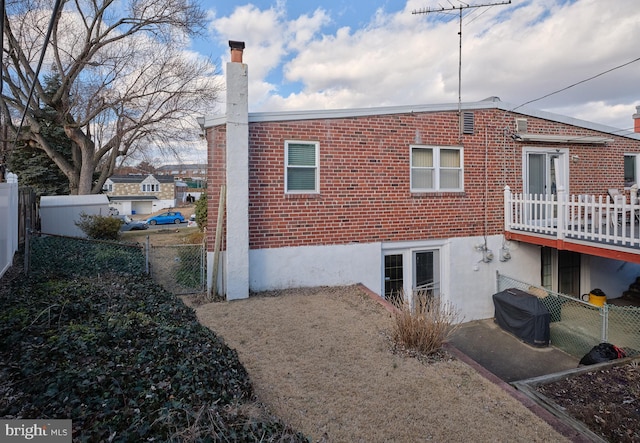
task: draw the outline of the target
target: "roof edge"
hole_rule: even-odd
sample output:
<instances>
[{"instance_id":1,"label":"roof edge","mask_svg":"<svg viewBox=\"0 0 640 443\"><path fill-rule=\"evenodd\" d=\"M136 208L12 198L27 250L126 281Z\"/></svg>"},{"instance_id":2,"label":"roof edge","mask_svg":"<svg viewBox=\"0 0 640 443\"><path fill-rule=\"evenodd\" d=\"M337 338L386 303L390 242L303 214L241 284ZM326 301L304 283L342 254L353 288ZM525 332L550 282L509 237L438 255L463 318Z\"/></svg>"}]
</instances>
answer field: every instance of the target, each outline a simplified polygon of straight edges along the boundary
<instances>
[{"instance_id":1,"label":"roof edge","mask_svg":"<svg viewBox=\"0 0 640 443\"><path fill-rule=\"evenodd\" d=\"M408 105L362 108L329 109L323 110L302 110L259 112L249 113L248 118L249 122L267 122L324 119L331 119L400 114L415 113L443 112L458 111L459 108L463 111L490 109L497 109L505 112L505 118L510 114L544 119L613 135L640 140L640 134L635 132L571 117L547 111L513 105L509 103L500 101L498 97L491 97L477 102ZM226 124L227 119L225 114L199 118L200 125L204 129Z\"/></svg>"}]
</instances>

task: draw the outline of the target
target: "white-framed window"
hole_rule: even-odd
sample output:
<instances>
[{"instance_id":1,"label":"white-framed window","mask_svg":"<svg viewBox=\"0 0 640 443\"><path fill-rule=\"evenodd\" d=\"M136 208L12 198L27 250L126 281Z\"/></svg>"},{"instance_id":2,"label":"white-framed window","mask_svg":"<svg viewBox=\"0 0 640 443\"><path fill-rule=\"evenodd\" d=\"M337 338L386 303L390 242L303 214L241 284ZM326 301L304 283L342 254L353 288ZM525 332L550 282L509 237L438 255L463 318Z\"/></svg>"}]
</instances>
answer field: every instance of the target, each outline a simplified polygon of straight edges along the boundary
<instances>
[{"instance_id":1,"label":"white-framed window","mask_svg":"<svg viewBox=\"0 0 640 443\"><path fill-rule=\"evenodd\" d=\"M624 187L629 188L634 185L638 183L638 179L640 168L640 154L624 154Z\"/></svg>"},{"instance_id":2,"label":"white-framed window","mask_svg":"<svg viewBox=\"0 0 640 443\"><path fill-rule=\"evenodd\" d=\"M463 166L463 147L457 147L431 146L420 145L411 145L411 192L418 192L449 191L462 191L464 187Z\"/></svg>"},{"instance_id":3,"label":"white-framed window","mask_svg":"<svg viewBox=\"0 0 640 443\"><path fill-rule=\"evenodd\" d=\"M285 193L319 193L319 143L307 141L285 141Z\"/></svg>"},{"instance_id":4,"label":"white-framed window","mask_svg":"<svg viewBox=\"0 0 640 443\"><path fill-rule=\"evenodd\" d=\"M142 192L159 192L159 184L142 184L141 187Z\"/></svg>"},{"instance_id":5,"label":"white-framed window","mask_svg":"<svg viewBox=\"0 0 640 443\"><path fill-rule=\"evenodd\" d=\"M102 190L106 192L113 192L113 184L109 183L104 183L106 184L103 184Z\"/></svg>"}]
</instances>

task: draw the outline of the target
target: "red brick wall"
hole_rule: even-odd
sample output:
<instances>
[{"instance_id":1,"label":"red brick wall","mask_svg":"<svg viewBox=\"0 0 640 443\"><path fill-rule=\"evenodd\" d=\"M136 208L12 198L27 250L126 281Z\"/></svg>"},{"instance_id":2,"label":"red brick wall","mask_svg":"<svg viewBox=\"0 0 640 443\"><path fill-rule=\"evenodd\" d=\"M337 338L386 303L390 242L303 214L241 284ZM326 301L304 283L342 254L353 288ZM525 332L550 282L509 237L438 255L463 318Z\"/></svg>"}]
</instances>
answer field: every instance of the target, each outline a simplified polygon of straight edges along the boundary
<instances>
[{"instance_id":1,"label":"red brick wall","mask_svg":"<svg viewBox=\"0 0 640 443\"><path fill-rule=\"evenodd\" d=\"M475 134L463 136L464 158L464 193L410 193L410 144L458 146L457 112L424 113L333 119L250 123L250 249L308 245L339 244L355 242L397 241L501 234L503 226L503 187L508 184L514 192L522 192L522 152L525 144L513 140L504 128L515 129L514 116L499 110L475 110ZM623 188L623 152L640 152L640 143L616 137L616 141L606 146L558 145L539 145L548 148L570 148L570 155L580 156L578 163L570 162L570 192L603 194L611 187ZM288 195L284 192L284 140L319 141L320 194ZM224 127L209 131L210 192L209 225L215 225L219 186L224 176ZM598 135L603 134L553 122L528 117L528 132L549 134ZM485 188L488 192L485 211Z\"/></svg>"},{"instance_id":2,"label":"red brick wall","mask_svg":"<svg viewBox=\"0 0 640 443\"><path fill-rule=\"evenodd\" d=\"M217 221L221 186L226 183L226 131L224 126L219 126L207 130L206 136L208 148L207 198L208 202L207 215L207 246L209 250L213 250L215 242L216 223ZM225 250L224 243L225 237L223 230L221 250Z\"/></svg>"}]
</instances>

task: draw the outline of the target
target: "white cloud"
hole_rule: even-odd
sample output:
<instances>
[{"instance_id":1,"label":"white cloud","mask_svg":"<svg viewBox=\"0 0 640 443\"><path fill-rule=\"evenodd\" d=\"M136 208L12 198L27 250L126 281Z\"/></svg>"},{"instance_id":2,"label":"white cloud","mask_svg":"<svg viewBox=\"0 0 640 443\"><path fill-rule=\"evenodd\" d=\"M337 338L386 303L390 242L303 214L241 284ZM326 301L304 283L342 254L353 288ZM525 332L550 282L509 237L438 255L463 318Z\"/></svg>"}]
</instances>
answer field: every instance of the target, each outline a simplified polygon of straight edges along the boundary
<instances>
[{"instance_id":1,"label":"white cloud","mask_svg":"<svg viewBox=\"0 0 640 443\"><path fill-rule=\"evenodd\" d=\"M436 1L408 0L403 11L388 14L382 7L373 10L369 21L359 28L347 26L332 28L342 18L323 9L301 17L288 17L285 2L278 2L275 7L263 11L252 5L238 7L231 15L214 19L212 24L219 38L246 41L245 62L249 65L251 110L313 109L452 102L458 101L458 16L438 13L415 15L410 12L428 6L437 7ZM640 41L640 11L635 0L618 0L605 4L596 0L546 0L524 1L514 0L511 5L465 10L462 39L462 101L476 101L493 95L515 105L531 101L637 58L636 42ZM531 107L544 109L619 127L631 127L636 102L640 105L640 90L637 86L640 70L638 62L533 103ZM283 85L276 82L282 74ZM291 92L290 85L300 86Z\"/></svg>"}]
</instances>

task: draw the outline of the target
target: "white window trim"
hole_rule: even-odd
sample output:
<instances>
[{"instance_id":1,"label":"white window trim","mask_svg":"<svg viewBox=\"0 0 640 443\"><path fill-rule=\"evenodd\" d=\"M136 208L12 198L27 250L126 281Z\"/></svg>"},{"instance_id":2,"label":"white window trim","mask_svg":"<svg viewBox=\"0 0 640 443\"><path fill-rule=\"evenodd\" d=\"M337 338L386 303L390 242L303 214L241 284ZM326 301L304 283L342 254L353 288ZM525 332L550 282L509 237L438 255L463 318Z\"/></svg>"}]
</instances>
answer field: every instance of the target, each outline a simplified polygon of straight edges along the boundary
<instances>
[{"instance_id":1,"label":"white window trim","mask_svg":"<svg viewBox=\"0 0 640 443\"><path fill-rule=\"evenodd\" d=\"M441 240L426 240L414 242L391 242L382 244L380 269L381 275L381 294L385 294L385 281L384 256L388 255L403 254L403 278L405 294L412 294L414 283L415 285L415 269L414 256L416 252L434 251L438 251L439 257L439 282L440 286L439 293L440 300L448 300L449 288L449 273L447 265L449 258L449 242Z\"/></svg>"},{"instance_id":2,"label":"white window trim","mask_svg":"<svg viewBox=\"0 0 640 443\"><path fill-rule=\"evenodd\" d=\"M426 145L413 144L415 145L410 145L409 153L410 163L410 174L409 178L410 184L410 189L412 193L426 193L449 192L464 192L464 148L461 146ZM414 188L412 184L413 170L413 148L432 149L433 151L433 157L434 164L433 168L434 172L434 188ZM440 188L440 149L447 149L458 150L460 153L460 188ZM446 168L450 170L454 168Z\"/></svg>"},{"instance_id":3,"label":"white window trim","mask_svg":"<svg viewBox=\"0 0 640 443\"><path fill-rule=\"evenodd\" d=\"M160 188L159 184L153 183L145 183L141 184L141 192L145 192L149 193L154 192L159 192ZM151 187L151 190L147 189Z\"/></svg>"},{"instance_id":4,"label":"white window trim","mask_svg":"<svg viewBox=\"0 0 640 443\"><path fill-rule=\"evenodd\" d=\"M569 195L569 185L570 181L569 170L569 158L570 152L568 148L556 148L534 147L527 146L522 149L522 176L523 180L522 184L525 191L527 194L529 191L528 153L539 154L562 154L561 170L556 172L562 175L557 176L558 187L563 186L567 195Z\"/></svg>"},{"instance_id":5,"label":"white window trim","mask_svg":"<svg viewBox=\"0 0 640 443\"><path fill-rule=\"evenodd\" d=\"M624 157L635 157L635 172L634 170L636 181L636 185L637 183L640 187L640 153L624 153ZM625 190L629 190L631 186L625 186Z\"/></svg>"},{"instance_id":6,"label":"white window trim","mask_svg":"<svg viewBox=\"0 0 640 443\"><path fill-rule=\"evenodd\" d=\"M285 140L284 165L284 188L285 194L319 194L320 190L319 186L320 180L319 153L319 141L299 140ZM306 144L315 146L315 166L313 167L316 171L315 178L314 190L288 190L288 150L289 144ZM310 166L305 168L311 168Z\"/></svg>"}]
</instances>

